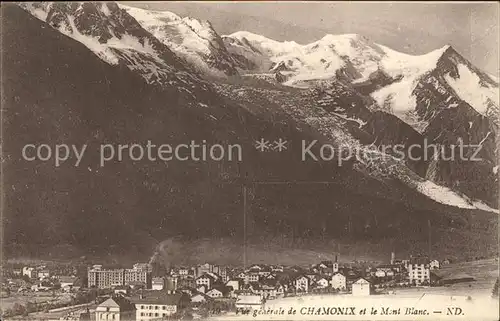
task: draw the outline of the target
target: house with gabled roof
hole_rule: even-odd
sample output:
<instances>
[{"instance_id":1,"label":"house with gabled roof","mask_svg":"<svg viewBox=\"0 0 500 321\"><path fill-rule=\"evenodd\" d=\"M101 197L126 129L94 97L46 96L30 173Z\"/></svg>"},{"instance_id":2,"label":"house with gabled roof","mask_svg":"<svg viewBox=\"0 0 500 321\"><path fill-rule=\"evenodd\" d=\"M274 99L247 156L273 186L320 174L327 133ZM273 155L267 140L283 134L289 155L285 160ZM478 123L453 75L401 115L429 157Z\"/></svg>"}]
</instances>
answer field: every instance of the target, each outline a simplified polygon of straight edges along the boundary
<instances>
[{"instance_id":1,"label":"house with gabled roof","mask_svg":"<svg viewBox=\"0 0 500 321\"><path fill-rule=\"evenodd\" d=\"M317 277L314 282L314 287L317 288L323 289L328 287L330 283L330 281L326 278L328 277L318 276Z\"/></svg>"},{"instance_id":2,"label":"house with gabled roof","mask_svg":"<svg viewBox=\"0 0 500 321\"><path fill-rule=\"evenodd\" d=\"M231 279L225 283L226 286L231 287L232 287L233 291L240 290L243 286L244 282L242 280L238 279Z\"/></svg>"},{"instance_id":3,"label":"house with gabled roof","mask_svg":"<svg viewBox=\"0 0 500 321\"><path fill-rule=\"evenodd\" d=\"M274 272L282 272L284 271L284 267L281 265L275 265L271 266L271 271Z\"/></svg>"},{"instance_id":4,"label":"house with gabled roof","mask_svg":"<svg viewBox=\"0 0 500 321\"><path fill-rule=\"evenodd\" d=\"M360 277L357 281L352 284L352 295L357 296L363 296L370 295L371 293L371 283L365 279Z\"/></svg>"},{"instance_id":5,"label":"house with gabled roof","mask_svg":"<svg viewBox=\"0 0 500 321\"><path fill-rule=\"evenodd\" d=\"M254 264L250 266L249 269L250 270L257 271L261 271L259 270L263 269L264 265Z\"/></svg>"},{"instance_id":6,"label":"house with gabled roof","mask_svg":"<svg viewBox=\"0 0 500 321\"><path fill-rule=\"evenodd\" d=\"M212 287L216 280L213 276L207 273L204 273L204 274L195 279L195 284L196 282L197 287L204 285L209 289Z\"/></svg>"},{"instance_id":7,"label":"house with gabled roof","mask_svg":"<svg viewBox=\"0 0 500 321\"><path fill-rule=\"evenodd\" d=\"M265 280L275 280L277 279L277 275L274 273L272 273L268 275L265 277Z\"/></svg>"},{"instance_id":8,"label":"house with gabled roof","mask_svg":"<svg viewBox=\"0 0 500 321\"><path fill-rule=\"evenodd\" d=\"M218 286L216 286L206 292L206 295L210 297L215 299L217 298L221 298L228 297L229 293L230 293L232 288L222 285Z\"/></svg>"},{"instance_id":9,"label":"house with gabled roof","mask_svg":"<svg viewBox=\"0 0 500 321\"><path fill-rule=\"evenodd\" d=\"M347 288L347 280L345 276L342 273L338 272L331 277L331 285L333 289L340 290L346 290Z\"/></svg>"},{"instance_id":10,"label":"house with gabled roof","mask_svg":"<svg viewBox=\"0 0 500 321\"><path fill-rule=\"evenodd\" d=\"M200 304L213 300L210 296L206 295L207 294L196 292L198 293L194 293L191 297L191 303L196 304Z\"/></svg>"},{"instance_id":11,"label":"house with gabled roof","mask_svg":"<svg viewBox=\"0 0 500 321\"><path fill-rule=\"evenodd\" d=\"M134 305L129 300L122 296L118 295L119 296L114 296L106 300L100 304L96 307L95 314L96 320L113 320L117 321L124 320L130 320L134 318L135 313L135 309Z\"/></svg>"},{"instance_id":12,"label":"house with gabled roof","mask_svg":"<svg viewBox=\"0 0 500 321\"><path fill-rule=\"evenodd\" d=\"M135 306L135 321L146 321L154 319L159 319L166 318L174 314L188 306L191 301L190 296L184 293L179 293L171 294L164 291L142 291L138 296L134 296L131 300Z\"/></svg>"},{"instance_id":13,"label":"house with gabled roof","mask_svg":"<svg viewBox=\"0 0 500 321\"><path fill-rule=\"evenodd\" d=\"M295 278L294 282L294 286L297 292L309 292L311 281L307 276L303 275L299 275L299 276Z\"/></svg>"},{"instance_id":14,"label":"house with gabled roof","mask_svg":"<svg viewBox=\"0 0 500 321\"><path fill-rule=\"evenodd\" d=\"M259 272L257 273L261 276L266 277L272 273L272 272L271 268L267 266L263 266Z\"/></svg>"},{"instance_id":15,"label":"house with gabled roof","mask_svg":"<svg viewBox=\"0 0 500 321\"><path fill-rule=\"evenodd\" d=\"M429 262L429 266L431 270L439 269L440 267L440 262L437 260L435 259Z\"/></svg>"},{"instance_id":16,"label":"house with gabled roof","mask_svg":"<svg viewBox=\"0 0 500 321\"><path fill-rule=\"evenodd\" d=\"M259 273L253 272L251 272L247 274L248 283L249 282L257 282L259 281L261 277Z\"/></svg>"}]
</instances>

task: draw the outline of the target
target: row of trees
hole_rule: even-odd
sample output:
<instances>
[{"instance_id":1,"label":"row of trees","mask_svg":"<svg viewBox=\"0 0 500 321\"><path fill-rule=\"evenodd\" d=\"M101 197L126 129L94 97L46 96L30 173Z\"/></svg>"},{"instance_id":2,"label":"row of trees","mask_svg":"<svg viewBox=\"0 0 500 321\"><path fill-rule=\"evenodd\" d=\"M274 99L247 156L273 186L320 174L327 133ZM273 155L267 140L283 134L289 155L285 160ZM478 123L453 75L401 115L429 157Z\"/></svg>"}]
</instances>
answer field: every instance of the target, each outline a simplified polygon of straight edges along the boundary
<instances>
[{"instance_id":1,"label":"row of trees","mask_svg":"<svg viewBox=\"0 0 500 321\"><path fill-rule=\"evenodd\" d=\"M87 292L79 292L75 295L68 301L47 302L41 303L36 303L29 301L24 305L17 303L14 304L13 307L0 312L2 317L24 316L28 316L29 313L40 312L48 312L49 310L93 302L97 303L101 303L102 300L101 295L105 294L103 290L96 289L92 289Z\"/></svg>"},{"instance_id":2,"label":"row of trees","mask_svg":"<svg viewBox=\"0 0 500 321\"><path fill-rule=\"evenodd\" d=\"M38 305L30 301L28 301L25 306L19 303L16 303L10 308L4 310L0 310L0 313L3 318L7 317L20 316L26 316L30 313L35 312L37 312L39 308Z\"/></svg>"}]
</instances>

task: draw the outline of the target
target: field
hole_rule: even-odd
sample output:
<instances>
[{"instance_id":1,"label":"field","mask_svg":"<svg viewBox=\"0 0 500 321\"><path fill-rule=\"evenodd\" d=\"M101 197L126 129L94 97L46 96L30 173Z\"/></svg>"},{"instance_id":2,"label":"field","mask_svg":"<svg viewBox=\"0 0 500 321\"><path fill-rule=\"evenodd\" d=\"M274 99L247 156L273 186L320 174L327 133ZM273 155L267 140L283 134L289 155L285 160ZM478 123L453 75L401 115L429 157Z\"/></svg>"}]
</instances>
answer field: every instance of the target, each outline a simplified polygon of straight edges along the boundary
<instances>
[{"instance_id":1,"label":"field","mask_svg":"<svg viewBox=\"0 0 500 321\"><path fill-rule=\"evenodd\" d=\"M10 309L17 303L26 306L27 302L38 303L36 304L47 302L70 302L70 294L57 294L53 297L51 293L31 293L25 295L16 293L6 298L1 298L1 306L2 310Z\"/></svg>"}]
</instances>

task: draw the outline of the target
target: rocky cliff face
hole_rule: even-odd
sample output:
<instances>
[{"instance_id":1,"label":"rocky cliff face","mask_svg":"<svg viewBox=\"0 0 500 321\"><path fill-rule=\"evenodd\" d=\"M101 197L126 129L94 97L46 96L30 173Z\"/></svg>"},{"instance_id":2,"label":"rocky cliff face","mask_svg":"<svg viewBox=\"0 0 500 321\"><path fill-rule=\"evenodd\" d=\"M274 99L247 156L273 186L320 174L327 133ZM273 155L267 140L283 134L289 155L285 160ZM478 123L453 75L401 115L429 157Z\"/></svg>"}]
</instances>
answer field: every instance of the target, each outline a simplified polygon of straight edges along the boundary
<instances>
[{"instance_id":1,"label":"rocky cliff face","mask_svg":"<svg viewBox=\"0 0 500 321\"><path fill-rule=\"evenodd\" d=\"M81 43L102 60L111 65L123 66L140 75L150 84L162 87L177 88L186 100L191 100L187 97L194 95L190 88L196 87L200 94L196 99L202 101L208 90L207 86L188 64L176 55L166 46L148 32L130 15L113 2L105 3L55 3L45 2L31 3L20 3L21 7L63 34Z\"/></svg>"}]
</instances>

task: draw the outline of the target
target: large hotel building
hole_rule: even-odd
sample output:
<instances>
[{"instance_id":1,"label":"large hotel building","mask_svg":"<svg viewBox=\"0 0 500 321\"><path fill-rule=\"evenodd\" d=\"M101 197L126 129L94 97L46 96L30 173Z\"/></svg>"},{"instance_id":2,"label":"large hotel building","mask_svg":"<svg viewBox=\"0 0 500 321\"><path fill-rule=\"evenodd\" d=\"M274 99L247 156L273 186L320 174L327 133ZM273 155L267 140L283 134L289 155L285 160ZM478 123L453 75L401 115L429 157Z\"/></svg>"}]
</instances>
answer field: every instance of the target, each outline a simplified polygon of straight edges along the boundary
<instances>
[{"instance_id":1,"label":"large hotel building","mask_svg":"<svg viewBox=\"0 0 500 321\"><path fill-rule=\"evenodd\" d=\"M143 285L147 288L150 288L151 284L151 270L146 264L135 264L132 269L103 269L102 265L95 265L88 270L88 286L91 287L93 286L101 289L110 288L121 285L129 285L134 286L139 285Z\"/></svg>"}]
</instances>

